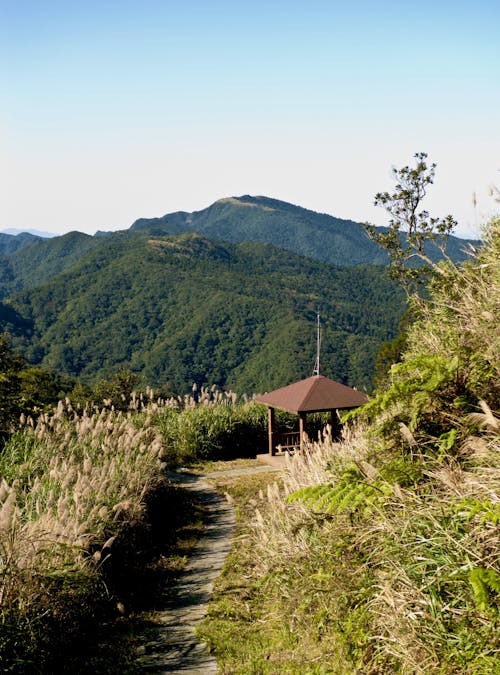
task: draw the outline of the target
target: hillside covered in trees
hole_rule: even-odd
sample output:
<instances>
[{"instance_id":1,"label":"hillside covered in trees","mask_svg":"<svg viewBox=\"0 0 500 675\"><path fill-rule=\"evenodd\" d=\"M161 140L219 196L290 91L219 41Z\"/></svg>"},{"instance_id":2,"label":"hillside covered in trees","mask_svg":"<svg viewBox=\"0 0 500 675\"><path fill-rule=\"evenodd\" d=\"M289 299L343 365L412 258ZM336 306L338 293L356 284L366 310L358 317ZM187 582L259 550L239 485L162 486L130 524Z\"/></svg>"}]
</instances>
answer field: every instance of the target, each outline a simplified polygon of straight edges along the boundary
<instances>
[{"instance_id":1,"label":"hillside covered in trees","mask_svg":"<svg viewBox=\"0 0 500 675\"><path fill-rule=\"evenodd\" d=\"M362 225L264 197L243 197L220 200L208 208L194 213L177 212L157 219L139 219L129 230L92 236L75 232L46 240L31 234L0 236L0 331L6 331L30 363L57 370L90 383L124 368L141 376L143 382L175 391L184 391L199 384L215 384L245 392L262 391L310 375L315 350L313 321L318 308L323 318L323 372L350 385L370 389L379 346L394 337L405 305L402 292L384 278L383 267L390 261L385 251L370 239ZM463 260L466 241L450 237L447 251L454 261ZM429 257L438 258L438 249L430 246Z\"/></svg>"},{"instance_id":2,"label":"hillside covered in trees","mask_svg":"<svg viewBox=\"0 0 500 675\"><path fill-rule=\"evenodd\" d=\"M91 381L123 368L141 375L145 383L182 393L194 385L214 384L241 392L264 391L311 374L315 352L315 318L318 307L324 317L323 366L325 374L359 387L370 388L376 355L382 342L393 339L404 304L403 295L377 266L337 267L290 253L266 244L248 242L239 244L217 243L197 234L156 236L138 231L93 238L75 233L39 244L34 257L32 247L20 249L10 261L11 277L3 281L4 299L0 309L0 327L12 334L13 343L33 363Z\"/></svg>"}]
</instances>

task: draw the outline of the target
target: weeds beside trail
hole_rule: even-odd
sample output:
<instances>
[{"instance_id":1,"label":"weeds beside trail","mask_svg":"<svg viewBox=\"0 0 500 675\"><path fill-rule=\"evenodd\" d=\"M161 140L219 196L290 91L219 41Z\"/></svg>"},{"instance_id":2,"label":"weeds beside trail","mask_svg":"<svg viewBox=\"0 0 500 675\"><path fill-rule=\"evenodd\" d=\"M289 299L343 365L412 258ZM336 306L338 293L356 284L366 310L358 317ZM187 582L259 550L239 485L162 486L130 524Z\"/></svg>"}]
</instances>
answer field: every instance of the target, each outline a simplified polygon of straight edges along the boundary
<instances>
[{"instance_id":1,"label":"weeds beside trail","mask_svg":"<svg viewBox=\"0 0 500 675\"><path fill-rule=\"evenodd\" d=\"M76 411L68 401L60 404L54 415L44 415L35 423L30 419L9 439L0 455L0 672L39 673L133 672L133 645L129 618L146 609L154 610L172 579L185 562L186 554L200 533L202 513L185 492L165 479L165 467L206 458L216 459L230 455L229 442L241 447L252 442L251 428L258 436L262 410L250 403L237 404L233 396L205 390L198 402L188 397L163 401L132 399L130 410L122 413L109 409Z\"/></svg>"},{"instance_id":2,"label":"weeds beside trail","mask_svg":"<svg viewBox=\"0 0 500 675\"><path fill-rule=\"evenodd\" d=\"M222 674L318 673L380 675L391 673L427 675L497 675L500 658L500 466L500 337L497 326L500 313L500 219L491 221L479 256L459 269L443 264L441 277L430 289L430 298L417 304L418 321L409 329L408 348L401 362L392 368L388 384L357 414L354 426L346 430L341 443L333 443L327 435L291 461L283 480L259 494L255 487L241 497L241 535L220 581L202 633L216 654ZM235 499L243 488L238 484Z\"/></svg>"},{"instance_id":3,"label":"weeds beside trail","mask_svg":"<svg viewBox=\"0 0 500 675\"><path fill-rule=\"evenodd\" d=\"M124 547L122 536L130 537L142 520L151 494L161 488L161 436L150 426L136 427L127 416L104 410L96 413L79 415L68 406L61 405L55 415L41 417L36 425L29 424L10 439L0 457L1 492L0 497L0 604L2 628L0 639L0 667L3 672L62 672L79 671L79 660L91 646L85 635L93 635L97 616L103 624L126 610L121 597L113 597L106 584L106 576L120 549Z\"/></svg>"}]
</instances>

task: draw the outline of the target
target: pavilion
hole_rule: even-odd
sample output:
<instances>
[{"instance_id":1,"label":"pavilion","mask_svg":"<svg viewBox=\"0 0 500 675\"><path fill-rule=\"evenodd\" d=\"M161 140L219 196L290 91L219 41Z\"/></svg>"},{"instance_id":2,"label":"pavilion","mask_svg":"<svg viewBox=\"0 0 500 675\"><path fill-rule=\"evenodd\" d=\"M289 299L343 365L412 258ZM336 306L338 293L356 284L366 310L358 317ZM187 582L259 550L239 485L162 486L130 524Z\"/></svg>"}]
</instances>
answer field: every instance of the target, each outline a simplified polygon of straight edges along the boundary
<instances>
[{"instance_id":1,"label":"pavilion","mask_svg":"<svg viewBox=\"0 0 500 675\"><path fill-rule=\"evenodd\" d=\"M257 401L268 405L269 454L272 456L281 452L298 449L303 450L307 429L307 413L329 412L333 436L338 432L337 410L357 408L367 402L368 398L365 394L326 377L316 374L311 377L256 397ZM275 421L275 412L276 408L299 415L299 432L277 433Z\"/></svg>"}]
</instances>

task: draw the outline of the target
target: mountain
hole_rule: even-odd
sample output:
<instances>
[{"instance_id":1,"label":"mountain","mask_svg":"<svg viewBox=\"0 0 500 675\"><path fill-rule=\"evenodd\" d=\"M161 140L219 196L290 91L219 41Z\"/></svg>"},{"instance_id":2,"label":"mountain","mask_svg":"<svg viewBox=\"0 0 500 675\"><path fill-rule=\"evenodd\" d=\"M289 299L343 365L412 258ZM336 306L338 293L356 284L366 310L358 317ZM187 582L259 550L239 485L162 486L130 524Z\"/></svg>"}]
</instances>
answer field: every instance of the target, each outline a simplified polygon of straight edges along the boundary
<instances>
[{"instance_id":1,"label":"mountain","mask_svg":"<svg viewBox=\"0 0 500 675\"><path fill-rule=\"evenodd\" d=\"M104 239L77 232L71 232L64 235L48 239L27 239L23 245L12 251L10 255L4 254L0 256L0 299L4 298L16 291L26 288L30 288L49 280L73 265L88 251L99 247ZM22 234L14 238L18 239Z\"/></svg>"},{"instance_id":2,"label":"mountain","mask_svg":"<svg viewBox=\"0 0 500 675\"><path fill-rule=\"evenodd\" d=\"M404 304L401 292L384 278L383 268L373 263L386 263L385 253L368 238L361 224L321 214L268 197L243 197L223 199L198 213L176 212L160 218L138 220L127 230L92 236L76 232L46 240L30 234L0 234L0 330L7 330L32 363L54 368L91 382L123 367L141 374L147 383L169 387L174 391L186 391L196 384L216 384L243 392L264 391L309 375L313 365L316 308L324 317L324 352L322 359L326 374L346 384L369 389L375 357L381 343L394 337ZM462 259L465 241L450 237L449 254L456 260Z\"/></svg>"},{"instance_id":3,"label":"mountain","mask_svg":"<svg viewBox=\"0 0 500 675\"><path fill-rule=\"evenodd\" d=\"M41 240L42 238L29 233L23 233L16 235L0 232L0 254L9 254L25 246Z\"/></svg>"},{"instance_id":4,"label":"mountain","mask_svg":"<svg viewBox=\"0 0 500 675\"><path fill-rule=\"evenodd\" d=\"M242 393L268 390L312 374L315 354L315 319L318 306L323 317L322 372L347 384L369 388L379 344L394 337L405 302L401 291L386 279L380 266L338 267L257 242L229 243L215 242L199 234L154 235L139 228L98 238L72 233L15 253L11 272L20 271L23 290L13 291L0 307L0 330L9 329L15 344L32 362L92 381L124 367L142 375L146 383L164 386L175 392L189 391L193 384L217 384ZM32 261L31 273L27 273L27 259L21 264L24 254Z\"/></svg>"},{"instance_id":5,"label":"mountain","mask_svg":"<svg viewBox=\"0 0 500 675\"><path fill-rule=\"evenodd\" d=\"M386 253L368 237L362 224L319 213L275 199L245 195L222 199L203 210L191 213L183 212L174 212L159 218L135 220L130 230L141 230L159 234L177 234L188 231L193 231L211 238L229 242L256 241L268 243L305 256L341 265L387 264L388 260ZM448 246L448 253L453 260L460 261L466 258L463 249L469 241L450 236ZM431 247L428 253L436 260L441 256L436 247Z\"/></svg>"},{"instance_id":6,"label":"mountain","mask_svg":"<svg viewBox=\"0 0 500 675\"><path fill-rule=\"evenodd\" d=\"M13 235L16 235L28 233L38 237L45 238L51 238L57 236L56 234L38 230L34 229L25 229L11 228L7 228L0 231L0 235L2 233Z\"/></svg>"},{"instance_id":7,"label":"mountain","mask_svg":"<svg viewBox=\"0 0 500 675\"><path fill-rule=\"evenodd\" d=\"M250 241L268 243L304 256L340 265L387 264L388 260L385 252L369 239L362 224L311 211L285 202L265 197L244 196L219 200L204 210L191 213L178 211L159 218L137 220L130 228L122 233L132 236L138 233L160 235L196 232L211 239L235 243ZM98 248L118 233L101 231L92 237L78 232L71 232L62 236L45 239L26 233L15 236L0 233L0 300L14 292L49 280L72 265L89 250ZM448 251L452 260L459 261L466 257L463 250L469 241L450 237ZM428 252L436 259L441 254L436 250Z\"/></svg>"}]
</instances>

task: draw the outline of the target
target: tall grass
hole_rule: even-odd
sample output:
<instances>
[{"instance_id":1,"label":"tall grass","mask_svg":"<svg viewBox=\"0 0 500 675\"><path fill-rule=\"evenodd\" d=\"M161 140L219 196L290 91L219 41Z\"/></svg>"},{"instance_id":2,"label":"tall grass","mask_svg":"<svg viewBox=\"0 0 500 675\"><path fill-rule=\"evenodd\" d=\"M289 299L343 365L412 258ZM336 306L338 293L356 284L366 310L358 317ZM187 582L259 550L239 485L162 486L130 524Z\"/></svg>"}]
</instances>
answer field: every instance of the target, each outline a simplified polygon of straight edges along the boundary
<instances>
[{"instance_id":1,"label":"tall grass","mask_svg":"<svg viewBox=\"0 0 500 675\"><path fill-rule=\"evenodd\" d=\"M60 671L65 661L68 672L78 667L78 649L85 648L85 633L92 623L116 618L124 609L123 599L109 583L112 575L123 576L123 570L130 562L122 559L137 546L144 546L144 537L136 532L138 526L148 529L148 506L165 484L164 468L207 458L225 458L249 453L259 439L265 439L265 408L213 389L203 389L196 398L186 396L165 400L155 399L152 390L141 396L132 395L128 412L115 411L113 407L73 409L70 401L61 402L53 415L44 414L36 422L24 419L22 428L9 439L0 457L0 672ZM163 518L168 528L169 513L154 516Z\"/></svg>"},{"instance_id":2,"label":"tall grass","mask_svg":"<svg viewBox=\"0 0 500 675\"><path fill-rule=\"evenodd\" d=\"M148 425L138 429L127 416L106 410L78 415L69 406L61 403L55 415L43 415L36 424L28 424L11 438L0 457L0 615L3 629L0 641L0 662L4 669L24 667L33 659L43 662L43 649L50 650L49 640L57 641L57 631L70 632L64 624L70 616L74 621L83 610L92 612L92 602L107 595L100 569L113 550L113 543L125 524L141 518L146 497L160 477L163 442L157 430Z\"/></svg>"},{"instance_id":3,"label":"tall grass","mask_svg":"<svg viewBox=\"0 0 500 675\"><path fill-rule=\"evenodd\" d=\"M260 452L265 452L267 447L267 414L266 407L244 397L240 400L233 392L222 392L213 387L203 388L195 398L189 396L174 398L160 404L154 411L153 422L159 429L165 442L165 460L171 467L199 460L240 458L254 456Z\"/></svg>"},{"instance_id":4,"label":"tall grass","mask_svg":"<svg viewBox=\"0 0 500 675\"><path fill-rule=\"evenodd\" d=\"M368 673L401 671L411 673L495 673L499 654L498 631L498 607L500 595L499 540L500 511L498 498L500 486L498 431L483 431L479 441L471 441L466 469L450 456L443 456L434 468L394 454L377 458L377 448L367 441L367 429L360 428L336 445L328 439L309 447L304 455L291 460L282 485L269 489L254 521L255 575L278 582L269 601L281 607L284 619L293 609L284 599L283 587L317 598L317 608L307 616L294 609L305 636L317 631L318 621L338 648L332 659L341 672L354 672L357 667ZM309 651L321 648L316 639ZM325 611L331 618L325 627Z\"/></svg>"},{"instance_id":5,"label":"tall grass","mask_svg":"<svg viewBox=\"0 0 500 675\"><path fill-rule=\"evenodd\" d=\"M269 490L253 521L254 580L261 579L261 605L275 610L274 625L267 629L276 637L275 650L290 643L284 632L277 633L275 624L289 625L291 615L317 665L340 672L387 673L497 673L500 656L498 629L500 598L500 472L498 463L500 447L500 346L496 319L500 305L500 221L496 218L487 230L485 246L475 261L458 270L450 268L432 291L429 300L419 304L420 319L410 332L408 352L392 372L392 383L372 400L338 444L328 437L308 447L305 453L290 460L283 483ZM320 646L334 643L327 657Z\"/></svg>"}]
</instances>

